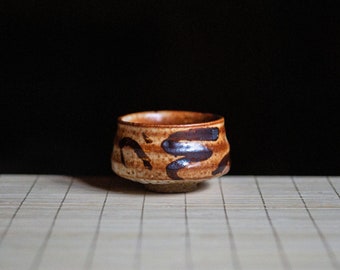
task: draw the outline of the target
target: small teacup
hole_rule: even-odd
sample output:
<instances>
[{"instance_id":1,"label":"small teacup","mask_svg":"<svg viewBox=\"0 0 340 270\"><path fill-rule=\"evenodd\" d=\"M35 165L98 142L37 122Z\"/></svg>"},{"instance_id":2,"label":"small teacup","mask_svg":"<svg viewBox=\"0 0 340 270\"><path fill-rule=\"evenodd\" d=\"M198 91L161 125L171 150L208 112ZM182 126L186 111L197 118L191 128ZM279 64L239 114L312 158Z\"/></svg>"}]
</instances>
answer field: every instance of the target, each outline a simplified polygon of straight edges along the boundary
<instances>
[{"instance_id":1,"label":"small teacup","mask_svg":"<svg viewBox=\"0 0 340 270\"><path fill-rule=\"evenodd\" d=\"M118 117L118 125L114 143L111 161L113 171L118 175L127 179L145 184L147 189L158 192L186 192L194 190L200 182L227 174L230 168L230 147L227 139L223 117L215 114L185 111L149 111L134 113Z\"/></svg>"}]
</instances>

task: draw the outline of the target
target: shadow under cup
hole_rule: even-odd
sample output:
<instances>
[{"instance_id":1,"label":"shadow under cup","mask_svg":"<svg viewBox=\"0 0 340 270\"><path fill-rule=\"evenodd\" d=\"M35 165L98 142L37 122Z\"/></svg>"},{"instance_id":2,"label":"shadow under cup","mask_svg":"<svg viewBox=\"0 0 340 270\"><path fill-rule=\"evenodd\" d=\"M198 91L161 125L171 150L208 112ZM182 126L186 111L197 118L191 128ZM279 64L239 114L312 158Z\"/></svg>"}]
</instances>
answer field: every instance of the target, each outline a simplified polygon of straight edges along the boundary
<instances>
[{"instance_id":1,"label":"shadow under cup","mask_svg":"<svg viewBox=\"0 0 340 270\"><path fill-rule=\"evenodd\" d=\"M115 136L111 162L113 171L120 177L145 184L148 189L159 192L186 192L196 189L198 184L203 181L226 174L230 168L230 147L226 135L224 118L218 114L184 111L151 111L133 113L119 117L117 131Z\"/></svg>"}]
</instances>

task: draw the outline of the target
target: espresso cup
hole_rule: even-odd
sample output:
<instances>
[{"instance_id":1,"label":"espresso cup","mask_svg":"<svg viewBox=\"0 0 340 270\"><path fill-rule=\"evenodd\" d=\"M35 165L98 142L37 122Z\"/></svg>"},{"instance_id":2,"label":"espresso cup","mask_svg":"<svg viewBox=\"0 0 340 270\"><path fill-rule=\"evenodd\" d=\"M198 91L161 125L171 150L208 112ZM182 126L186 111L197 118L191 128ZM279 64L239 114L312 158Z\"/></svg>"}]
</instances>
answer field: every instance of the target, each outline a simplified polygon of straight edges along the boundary
<instances>
[{"instance_id":1,"label":"espresso cup","mask_svg":"<svg viewBox=\"0 0 340 270\"><path fill-rule=\"evenodd\" d=\"M195 190L200 182L227 174L230 168L230 146L226 136L224 117L216 114L186 111L148 111L133 113L119 117L114 143L111 161L113 171L118 175L126 179L142 183L150 190L158 192L186 192Z\"/></svg>"}]
</instances>

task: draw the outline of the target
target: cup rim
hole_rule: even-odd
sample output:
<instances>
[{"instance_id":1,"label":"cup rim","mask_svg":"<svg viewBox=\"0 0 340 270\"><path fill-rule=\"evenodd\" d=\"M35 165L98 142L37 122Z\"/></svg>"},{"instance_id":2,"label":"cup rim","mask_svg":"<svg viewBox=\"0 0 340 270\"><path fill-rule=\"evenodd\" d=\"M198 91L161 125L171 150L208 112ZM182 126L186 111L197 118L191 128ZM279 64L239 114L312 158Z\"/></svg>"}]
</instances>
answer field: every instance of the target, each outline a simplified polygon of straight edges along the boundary
<instances>
[{"instance_id":1,"label":"cup rim","mask_svg":"<svg viewBox=\"0 0 340 270\"><path fill-rule=\"evenodd\" d=\"M206 112L191 111L181 110L156 110L152 111L143 111L126 114L118 117L118 123L121 124L133 126L146 127L172 128L183 127L197 127L209 125L213 125L221 123L224 123L224 117L218 114ZM181 123L168 124L168 123L164 124L160 122L149 123L136 122L126 119L138 116L157 115L161 116L162 115L170 114L173 113L182 113L190 115L191 114L197 117L205 117L210 120L205 121L201 121L190 123L185 123L181 124Z\"/></svg>"}]
</instances>

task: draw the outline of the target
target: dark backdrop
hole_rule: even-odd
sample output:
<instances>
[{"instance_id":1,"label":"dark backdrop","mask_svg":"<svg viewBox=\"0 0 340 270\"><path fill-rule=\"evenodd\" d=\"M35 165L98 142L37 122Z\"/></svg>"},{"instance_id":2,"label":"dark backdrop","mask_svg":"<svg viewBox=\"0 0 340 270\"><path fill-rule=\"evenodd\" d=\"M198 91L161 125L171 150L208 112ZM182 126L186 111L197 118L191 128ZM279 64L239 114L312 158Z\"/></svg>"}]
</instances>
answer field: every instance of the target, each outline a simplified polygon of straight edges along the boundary
<instances>
[{"instance_id":1,"label":"dark backdrop","mask_svg":"<svg viewBox=\"0 0 340 270\"><path fill-rule=\"evenodd\" d=\"M339 58L340 53L339 10L335 1L321 1L316 5L301 1L205 1L194 0L176 1L113 1L37 1L13 1L8 5L1 4L0 15L1 54L0 173L110 174L110 156L117 115L143 110L178 109L215 112L226 116L227 130L232 149L232 174L340 174L338 109L339 103Z\"/></svg>"}]
</instances>

